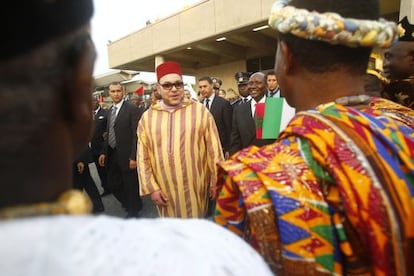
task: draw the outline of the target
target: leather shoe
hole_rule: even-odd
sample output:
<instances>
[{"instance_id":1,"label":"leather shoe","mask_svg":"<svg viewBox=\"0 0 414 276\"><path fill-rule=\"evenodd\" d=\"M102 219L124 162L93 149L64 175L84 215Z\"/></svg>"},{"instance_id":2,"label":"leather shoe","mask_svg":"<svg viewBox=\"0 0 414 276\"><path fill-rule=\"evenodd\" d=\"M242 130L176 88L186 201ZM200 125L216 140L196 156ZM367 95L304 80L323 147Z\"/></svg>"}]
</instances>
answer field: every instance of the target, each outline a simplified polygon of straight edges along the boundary
<instances>
[{"instance_id":1,"label":"leather shoe","mask_svg":"<svg viewBox=\"0 0 414 276\"><path fill-rule=\"evenodd\" d=\"M102 194L99 195L102 197L106 196L110 194L111 194L111 192L107 190L104 190Z\"/></svg>"}]
</instances>

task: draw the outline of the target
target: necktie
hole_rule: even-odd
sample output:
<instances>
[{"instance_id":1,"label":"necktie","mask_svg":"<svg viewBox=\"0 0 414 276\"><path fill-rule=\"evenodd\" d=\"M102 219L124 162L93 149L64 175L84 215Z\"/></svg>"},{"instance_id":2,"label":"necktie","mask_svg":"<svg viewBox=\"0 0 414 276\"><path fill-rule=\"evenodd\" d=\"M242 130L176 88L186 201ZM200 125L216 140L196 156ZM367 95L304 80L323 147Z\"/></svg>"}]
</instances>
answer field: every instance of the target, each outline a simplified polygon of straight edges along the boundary
<instances>
[{"instance_id":1,"label":"necktie","mask_svg":"<svg viewBox=\"0 0 414 276\"><path fill-rule=\"evenodd\" d=\"M209 108L209 99L207 99L209 98L205 99L205 105L207 108L208 110Z\"/></svg>"},{"instance_id":2,"label":"necktie","mask_svg":"<svg viewBox=\"0 0 414 276\"><path fill-rule=\"evenodd\" d=\"M114 149L116 146L116 139L114 130L114 126L116 118L116 106L113 106L111 113L111 115L109 125L108 142L109 146Z\"/></svg>"}]
</instances>

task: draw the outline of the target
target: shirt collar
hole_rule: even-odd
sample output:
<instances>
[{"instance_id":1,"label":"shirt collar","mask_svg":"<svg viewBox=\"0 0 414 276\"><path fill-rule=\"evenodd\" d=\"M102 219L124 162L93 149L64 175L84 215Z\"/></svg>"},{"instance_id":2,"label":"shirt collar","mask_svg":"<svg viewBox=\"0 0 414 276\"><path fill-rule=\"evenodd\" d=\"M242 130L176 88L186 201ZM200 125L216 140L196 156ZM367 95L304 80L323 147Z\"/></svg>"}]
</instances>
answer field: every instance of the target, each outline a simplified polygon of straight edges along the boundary
<instances>
[{"instance_id":1,"label":"shirt collar","mask_svg":"<svg viewBox=\"0 0 414 276\"><path fill-rule=\"evenodd\" d=\"M259 102L256 102L252 97L252 102L251 100L252 104L262 103L265 103L266 99L266 95L264 95Z\"/></svg>"},{"instance_id":2,"label":"shirt collar","mask_svg":"<svg viewBox=\"0 0 414 276\"><path fill-rule=\"evenodd\" d=\"M213 99L214 101L215 94L213 91L212 95L207 99L209 99L209 103L212 103Z\"/></svg>"},{"instance_id":3,"label":"shirt collar","mask_svg":"<svg viewBox=\"0 0 414 276\"><path fill-rule=\"evenodd\" d=\"M112 105L114 106L118 109L116 110L120 110L120 108L121 108L124 101L125 100L121 100L119 103Z\"/></svg>"}]
</instances>

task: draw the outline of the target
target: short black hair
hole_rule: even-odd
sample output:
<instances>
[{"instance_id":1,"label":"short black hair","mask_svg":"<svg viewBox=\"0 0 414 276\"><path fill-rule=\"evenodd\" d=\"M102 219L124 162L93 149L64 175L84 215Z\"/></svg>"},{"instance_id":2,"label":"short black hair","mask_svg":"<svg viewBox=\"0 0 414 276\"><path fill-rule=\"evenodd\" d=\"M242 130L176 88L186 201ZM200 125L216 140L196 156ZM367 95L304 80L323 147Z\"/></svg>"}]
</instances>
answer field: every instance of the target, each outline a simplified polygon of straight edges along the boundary
<instances>
[{"instance_id":1,"label":"short black hair","mask_svg":"<svg viewBox=\"0 0 414 276\"><path fill-rule=\"evenodd\" d=\"M119 81L115 81L111 82L108 86L108 90L110 86L115 86L120 85L122 89L123 87L124 89L124 85L120 82Z\"/></svg>"},{"instance_id":2,"label":"short black hair","mask_svg":"<svg viewBox=\"0 0 414 276\"><path fill-rule=\"evenodd\" d=\"M211 78L212 77L206 76L202 77L197 81L208 81L209 84L212 84L213 82Z\"/></svg>"},{"instance_id":3,"label":"short black hair","mask_svg":"<svg viewBox=\"0 0 414 276\"><path fill-rule=\"evenodd\" d=\"M291 50L295 59L305 68L309 71L315 73L321 73L329 71L335 71L341 68L346 68L348 71L364 75L372 48L366 47L357 47L353 48L340 45L334 45L321 41L303 39L290 34L278 33L278 38L286 43ZM321 13L326 12L334 12L339 14L344 17L359 19L379 20L379 5L378 0L363 0L365 1L354 0L291 0L290 5L311 11L316 11Z\"/></svg>"},{"instance_id":4,"label":"short black hair","mask_svg":"<svg viewBox=\"0 0 414 276\"><path fill-rule=\"evenodd\" d=\"M269 75L273 75L271 76L276 75L276 72L272 69L273 70L268 70L264 72L266 77L266 79Z\"/></svg>"}]
</instances>

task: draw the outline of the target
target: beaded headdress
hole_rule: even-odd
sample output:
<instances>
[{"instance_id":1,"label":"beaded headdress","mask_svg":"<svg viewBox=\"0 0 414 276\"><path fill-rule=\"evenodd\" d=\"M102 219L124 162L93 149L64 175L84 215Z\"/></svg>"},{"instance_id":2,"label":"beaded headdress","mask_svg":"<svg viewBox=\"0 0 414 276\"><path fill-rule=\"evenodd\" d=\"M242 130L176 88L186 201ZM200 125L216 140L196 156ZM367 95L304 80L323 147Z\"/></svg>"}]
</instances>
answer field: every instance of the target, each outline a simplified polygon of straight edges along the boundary
<instances>
[{"instance_id":1,"label":"beaded headdress","mask_svg":"<svg viewBox=\"0 0 414 276\"><path fill-rule=\"evenodd\" d=\"M320 13L303 9L298 9L293 6L289 6L290 0L278 0L273 4L268 24L281 33L289 33L298 37L310 40L318 40L333 44L337 44L349 47L375 47L386 48L390 46L396 38L397 32L397 27L395 23L381 19L379 21L371 20L364 20L349 18L344 18L338 14L330 12Z\"/></svg>"}]
</instances>

